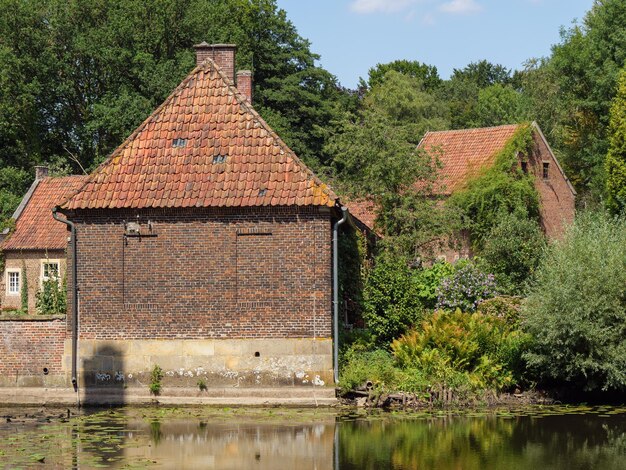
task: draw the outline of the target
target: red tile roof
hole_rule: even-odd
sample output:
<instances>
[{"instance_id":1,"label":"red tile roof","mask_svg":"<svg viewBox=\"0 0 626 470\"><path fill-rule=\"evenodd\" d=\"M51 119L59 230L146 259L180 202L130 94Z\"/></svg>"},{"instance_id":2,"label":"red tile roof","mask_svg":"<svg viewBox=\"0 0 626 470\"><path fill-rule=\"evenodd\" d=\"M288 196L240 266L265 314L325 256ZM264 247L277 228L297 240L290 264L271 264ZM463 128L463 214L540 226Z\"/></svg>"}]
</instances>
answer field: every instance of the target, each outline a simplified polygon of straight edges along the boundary
<instances>
[{"instance_id":1,"label":"red tile roof","mask_svg":"<svg viewBox=\"0 0 626 470\"><path fill-rule=\"evenodd\" d=\"M80 190L62 205L62 209L109 208L261 206L334 206L337 196L313 174L269 127L212 60L208 59L197 67L174 91L89 178Z\"/></svg>"},{"instance_id":2,"label":"red tile roof","mask_svg":"<svg viewBox=\"0 0 626 470\"><path fill-rule=\"evenodd\" d=\"M376 203L368 199L356 199L354 200L348 200L344 205L348 207L350 214L356 218L370 230L373 231L376 217Z\"/></svg>"},{"instance_id":3,"label":"red tile roof","mask_svg":"<svg viewBox=\"0 0 626 470\"><path fill-rule=\"evenodd\" d=\"M53 219L51 209L77 190L84 184L87 178L86 176L69 176L60 178L45 178L39 181L35 189L16 222L15 230L2 244L1 248L5 250L61 250L66 248L68 235L67 226Z\"/></svg>"},{"instance_id":4,"label":"red tile roof","mask_svg":"<svg viewBox=\"0 0 626 470\"><path fill-rule=\"evenodd\" d=\"M446 131L427 132L420 143L419 147L436 154L444 167L440 171L441 181L436 185L439 189L434 192L441 194L450 194L459 188L472 177L477 175L485 166L492 163L496 155L514 135L521 125L506 125L495 127Z\"/></svg>"}]
</instances>

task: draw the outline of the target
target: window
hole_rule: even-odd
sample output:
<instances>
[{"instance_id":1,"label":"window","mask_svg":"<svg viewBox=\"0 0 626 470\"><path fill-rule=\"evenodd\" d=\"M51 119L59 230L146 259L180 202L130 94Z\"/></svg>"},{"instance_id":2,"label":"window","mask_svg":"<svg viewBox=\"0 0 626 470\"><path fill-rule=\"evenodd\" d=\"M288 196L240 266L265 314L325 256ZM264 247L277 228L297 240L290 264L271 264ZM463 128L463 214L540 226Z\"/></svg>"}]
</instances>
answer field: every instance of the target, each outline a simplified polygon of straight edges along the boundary
<instances>
[{"instance_id":1,"label":"window","mask_svg":"<svg viewBox=\"0 0 626 470\"><path fill-rule=\"evenodd\" d=\"M215 164L224 163L226 160L226 156L224 155L216 155L215 157L214 155L212 162Z\"/></svg>"},{"instance_id":2,"label":"window","mask_svg":"<svg viewBox=\"0 0 626 470\"><path fill-rule=\"evenodd\" d=\"M172 140L172 147L174 148L178 148L185 147L187 142L186 139L178 138Z\"/></svg>"},{"instance_id":3,"label":"window","mask_svg":"<svg viewBox=\"0 0 626 470\"><path fill-rule=\"evenodd\" d=\"M21 270L17 269L7 269L6 280L6 289L7 295L19 295L21 287Z\"/></svg>"},{"instance_id":4,"label":"window","mask_svg":"<svg viewBox=\"0 0 626 470\"><path fill-rule=\"evenodd\" d=\"M549 162L543 162L543 179L548 179L549 177Z\"/></svg>"},{"instance_id":5,"label":"window","mask_svg":"<svg viewBox=\"0 0 626 470\"><path fill-rule=\"evenodd\" d=\"M522 161L521 164L521 169L524 174L527 174L528 172L528 162L524 161Z\"/></svg>"},{"instance_id":6,"label":"window","mask_svg":"<svg viewBox=\"0 0 626 470\"><path fill-rule=\"evenodd\" d=\"M60 275L60 264L59 260L41 260L41 282L49 280L55 280L59 279Z\"/></svg>"}]
</instances>

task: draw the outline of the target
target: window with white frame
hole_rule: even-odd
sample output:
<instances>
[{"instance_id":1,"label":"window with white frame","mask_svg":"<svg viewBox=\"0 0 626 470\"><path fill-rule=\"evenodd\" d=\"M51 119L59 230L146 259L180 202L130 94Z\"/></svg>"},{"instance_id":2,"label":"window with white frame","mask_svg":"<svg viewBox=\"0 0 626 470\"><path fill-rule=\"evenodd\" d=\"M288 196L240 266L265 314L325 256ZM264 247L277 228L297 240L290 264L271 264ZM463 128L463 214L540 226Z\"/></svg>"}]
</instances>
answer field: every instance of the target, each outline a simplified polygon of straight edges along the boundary
<instances>
[{"instance_id":1,"label":"window with white frame","mask_svg":"<svg viewBox=\"0 0 626 470\"><path fill-rule=\"evenodd\" d=\"M6 274L6 291L7 295L19 295L21 287L21 269L7 269Z\"/></svg>"},{"instance_id":2,"label":"window with white frame","mask_svg":"<svg viewBox=\"0 0 626 470\"><path fill-rule=\"evenodd\" d=\"M49 280L58 280L60 275L60 264L59 260L50 260L46 259L41 261L41 282Z\"/></svg>"}]
</instances>

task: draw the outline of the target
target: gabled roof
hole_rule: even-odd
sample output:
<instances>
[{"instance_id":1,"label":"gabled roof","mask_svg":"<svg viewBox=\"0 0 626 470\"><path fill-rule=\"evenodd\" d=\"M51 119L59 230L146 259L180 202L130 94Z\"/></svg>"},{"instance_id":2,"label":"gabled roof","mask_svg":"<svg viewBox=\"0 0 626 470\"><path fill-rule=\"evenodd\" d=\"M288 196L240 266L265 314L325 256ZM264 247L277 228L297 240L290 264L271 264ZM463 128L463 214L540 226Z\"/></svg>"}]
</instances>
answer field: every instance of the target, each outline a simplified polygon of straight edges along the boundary
<instances>
[{"instance_id":1,"label":"gabled roof","mask_svg":"<svg viewBox=\"0 0 626 470\"><path fill-rule=\"evenodd\" d=\"M507 143L521 126L516 124L494 127L445 131L427 132L418 146L428 151L434 151L441 163L440 178L435 189L438 194L450 194L461 187L467 180L476 175L487 165L493 163L498 152L504 148Z\"/></svg>"},{"instance_id":2,"label":"gabled roof","mask_svg":"<svg viewBox=\"0 0 626 470\"><path fill-rule=\"evenodd\" d=\"M62 209L167 208L194 207L270 206L334 206L337 196L312 173L270 128L211 59L194 69L174 91L88 179L79 191L62 205Z\"/></svg>"},{"instance_id":3,"label":"gabled roof","mask_svg":"<svg viewBox=\"0 0 626 470\"><path fill-rule=\"evenodd\" d=\"M68 235L67 226L53 219L51 209L72 194L84 184L87 178L86 176L69 176L58 178L47 178L36 180L28 193L24 198L22 210L15 214L16 221L15 230L4 241L0 247L4 250L62 250L66 248Z\"/></svg>"}]
</instances>

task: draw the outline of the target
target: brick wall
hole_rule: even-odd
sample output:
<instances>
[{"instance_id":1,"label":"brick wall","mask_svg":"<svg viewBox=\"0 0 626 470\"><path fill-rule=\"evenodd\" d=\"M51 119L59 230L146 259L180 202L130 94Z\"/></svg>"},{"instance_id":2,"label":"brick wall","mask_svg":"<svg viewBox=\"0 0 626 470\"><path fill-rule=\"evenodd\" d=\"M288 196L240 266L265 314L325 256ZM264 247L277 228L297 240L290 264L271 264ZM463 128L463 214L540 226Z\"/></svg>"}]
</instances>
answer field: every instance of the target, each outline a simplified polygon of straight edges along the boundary
<instances>
[{"instance_id":1,"label":"brick wall","mask_svg":"<svg viewBox=\"0 0 626 470\"><path fill-rule=\"evenodd\" d=\"M570 189L566 179L560 171L546 144L537 132L533 132L534 148L528 160L530 170L535 176L535 185L540 197L540 207L541 223L549 239L560 239L567 226L573 222L575 214L575 196ZM543 162L549 163L547 180L543 178Z\"/></svg>"},{"instance_id":2,"label":"brick wall","mask_svg":"<svg viewBox=\"0 0 626 470\"><path fill-rule=\"evenodd\" d=\"M72 218L77 224L81 338L102 339L233 338L322 338L331 336L331 238L330 213L314 208L253 208L230 210L192 209L180 210L110 211L85 211L76 213ZM138 222L145 237L124 237L124 221Z\"/></svg>"},{"instance_id":3,"label":"brick wall","mask_svg":"<svg viewBox=\"0 0 626 470\"><path fill-rule=\"evenodd\" d=\"M23 269L25 264L28 284L29 298L29 314L36 314L36 295L41 286L42 264L44 260L60 260L61 277L65 276L66 255L64 251L55 250L51 251L38 250L19 252L9 251L4 253L5 259L5 269L0 275L0 306L7 307L21 308L21 295L7 295L6 278L6 273L7 269L19 269L23 276Z\"/></svg>"},{"instance_id":4,"label":"brick wall","mask_svg":"<svg viewBox=\"0 0 626 470\"><path fill-rule=\"evenodd\" d=\"M47 320L23 320L12 320L0 319L0 385L8 386L13 385L43 385L45 378L61 376L63 372L62 359L64 351L65 329L65 320L61 318ZM44 375L44 368L48 368L48 374Z\"/></svg>"}]
</instances>

